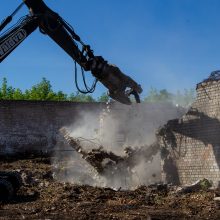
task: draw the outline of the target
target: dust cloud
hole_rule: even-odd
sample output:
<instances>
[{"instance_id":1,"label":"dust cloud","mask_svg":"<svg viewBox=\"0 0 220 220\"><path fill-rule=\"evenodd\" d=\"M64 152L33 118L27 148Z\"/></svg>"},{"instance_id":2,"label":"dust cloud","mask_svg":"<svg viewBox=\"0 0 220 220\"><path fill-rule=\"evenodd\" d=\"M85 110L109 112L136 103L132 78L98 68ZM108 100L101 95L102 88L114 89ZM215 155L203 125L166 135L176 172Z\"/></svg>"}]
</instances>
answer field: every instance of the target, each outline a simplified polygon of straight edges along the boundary
<instances>
[{"instance_id":1,"label":"dust cloud","mask_svg":"<svg viewBox=\"0 0 220 220\"><path fill-rule=\"evenodd\" d=\"M116 155L125 158L127 156L125 152L128 147L131 149L142 149L141 153L136 156L134 161L131 166L126 163L115 164L116 169L107 169L101 174L90 164L84 159L80 153L70 147L62 136L60 135L55 158L53 162L55 175L58 180L65 182L70 182L83 185L90 185L95 186L128 189L136 188L141 185L147 185L162 181L161 180L160 157L160 153L153 154L148 158L145 157L144 151L148 152L148 147L156 141L156 134L157 129L168 121L168 120L181 117L185 112L185 110L168 103L135 104L128 106L116 103L106 105L102 112L82 111L79 117L72 125L66 128L70 134L70 136L79 141L80 145L87 151L92 151L92 149L101 149L107 152L111 152ZM103 161L103 163L109 163L109 161Z\"/></svg>"}]
</instances>

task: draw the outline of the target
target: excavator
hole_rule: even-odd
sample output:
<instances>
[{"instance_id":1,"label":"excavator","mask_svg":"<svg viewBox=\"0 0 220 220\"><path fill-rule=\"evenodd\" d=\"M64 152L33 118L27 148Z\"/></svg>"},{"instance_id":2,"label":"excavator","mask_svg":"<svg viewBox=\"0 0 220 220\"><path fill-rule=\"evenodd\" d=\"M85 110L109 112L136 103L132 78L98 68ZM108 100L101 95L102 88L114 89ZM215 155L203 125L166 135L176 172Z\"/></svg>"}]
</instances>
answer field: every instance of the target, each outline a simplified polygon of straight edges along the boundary
<instances>
[{"instance_id":1,"label":"excavator","mask_svg":"<svg viewBox=\"0 0 220 220\"><path fill-rule=\"evenodd\" d=\"M137 103L140 103L140 99L139 95L142 91L141 86L128 76L123 73L117 66L109 64L102 56L95 56L93 51L89 45L84 43L81 39L75 32L72 26L59 15L48 7L43 0L23 0L21 4L14 10L12 14L5 18L0 25L0 64L14 50L31 34L38 28L41 33L48 36L57 44L73 59L75 68L75 81L78 91L85 94L94 92L98 81L102 83L108 90L108 93L111 98L123 104L131 104L130 95L133 95ZM8 200L14 195L21 185L21 178L17 172L0 172L0 200ZM29 10L29 14L20 18L16 24L6 30L4 30L9 23L13 20L13 18L25 4ZM92 86L88 86L86 82L85 72L90 72L95 77ZM80 69L82 76L85 89L81 89L78 84L78 69Z\"/></svg>"},{"instance_id":2,"label":"excavator","mask_svg":"<svg viewBox=\"0 0 220 220\"><path fill-rule=\"evenodd\" d=\"M0 36L0 63L32 33L38 28L42 34L47 35L56 43L74 60L75 66L75 80L78 91L84 93L90 93L94 92L96 84L99 80L108 90L108 93L111 98L124 104L131 104L130 95L134 95L136 102L140 102L139 94L142 92L141 86L128 76L126 75L117 67L108 63L102 56L95 56L93 51L89 45L85 44L75 32L71 25L66 21L57 13L50 9L43 0L23 0L23 2L17 7L15 11L2 22L0 26L0 33L12 20L15 15L21 8L25 4L28 8L30 13L26 16L22 17L14 26L3 32ZM77 72L77 67L79 64L82 74L85 90L80 89L78 85ZM95 79L91 87L86 84L85 75L84 71L90 71Z\"/></svg>"}]
</instances>

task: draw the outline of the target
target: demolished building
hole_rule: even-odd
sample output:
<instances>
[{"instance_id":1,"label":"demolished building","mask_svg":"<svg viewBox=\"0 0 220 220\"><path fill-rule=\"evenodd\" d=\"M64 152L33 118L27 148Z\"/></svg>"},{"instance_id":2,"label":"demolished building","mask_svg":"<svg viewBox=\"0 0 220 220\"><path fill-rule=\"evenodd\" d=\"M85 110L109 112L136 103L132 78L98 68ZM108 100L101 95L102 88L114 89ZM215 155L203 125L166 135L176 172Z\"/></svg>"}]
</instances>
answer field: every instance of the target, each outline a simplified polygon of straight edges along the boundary
<instances>
[{"instance_id":1,"label":"demolished building","mask_svg":"<svg viewBox=\"0 0 220 220\"><path fill-rule=\"evenodd\" d=\"M160 156L160 151L159 146L156 141L155 133L159 126L163 125L169 120L175 117L181 117L185 112L184 108L177 107L169 103L145 103L128 106L113 102L108 104L101 113L99 119L99 128L93 129L87 127L91 117L85 114L76 124L70 127L63 127L60 131L60 137L57 152L70 149L74 150L70 157L70 152L63 152L62 156L57 154L55 163L57 168L56 175L59 179L68 182L76 182L81 184L85 184L127 189L128 188L134 188L138 185L146 185L161 181ZM85 168L80 168L82 174L78 175L78 169L75 164L76 160L78 164L84 164ZM64 156L65 162L59 163L59 161L63 161ZM63 172L62 167L67 167Z\"/></svg>"},{"instance_id":2,"label":"demolished building","mask_svg":"<svg viewBox=\"0 0 220 220\"><path fill-rule=\"evenodd\" d=\"M158 131L158 139L161 147L162 165L162 179L166 182L170 182L183 185L192 183L200 179L206 178L212 181L214 186L218 186L220 182L220 105L220 71L216 71L211 73L210 77L197 85L197 95L196 99L186 114L182 117L178 119L167 121L169 122Z\"/></svg>"}]
</instances>

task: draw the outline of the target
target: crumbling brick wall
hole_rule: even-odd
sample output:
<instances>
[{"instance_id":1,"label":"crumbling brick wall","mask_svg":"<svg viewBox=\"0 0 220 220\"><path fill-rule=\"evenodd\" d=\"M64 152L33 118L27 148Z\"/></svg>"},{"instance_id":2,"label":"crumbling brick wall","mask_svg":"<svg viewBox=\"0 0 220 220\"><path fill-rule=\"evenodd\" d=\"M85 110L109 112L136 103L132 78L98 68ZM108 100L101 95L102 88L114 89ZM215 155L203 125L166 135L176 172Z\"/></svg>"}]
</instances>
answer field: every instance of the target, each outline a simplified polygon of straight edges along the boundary
<instances>
[{"instance_id":1,"label":"crumbling brick wall","mask_svg":"<svg viewBox=\"0 0 220 220\"><path fill-rule=\"evenodd\" d=\"M215 186L218 186L220 179L220 120L220 82L219 78L210 78L197 85L197 96L195 101L187 113L182 118L169 121L166 125L159 130L158 135L159 140L162 150L161 152L162 156L162 160L163 180L167 182L172 182L178 184L189 184L203 178L206 178L212 181Z\"/></svg>"},{"instance_id":2,"label":"crumbling brick wall","mask_svg":"<svg viewBox=\"0 0 220 220\"><path fill-rule=\"evenodd\" d=\"M52 151L57 142L57 135L60 128L74 125L77 120L82 117L85 112L92 112L94 117L97 119L97 127L99 127L100 114L106 107L106 103L76 103L70 102L38 101L0 101L0 155L23 153L43 153ZM159 126L163 124L169 119L183 115L183 111L181 108L177 108L170 104L158 103L159 104L154 103L148 104L143 103L143 104L132 107L132 111L136 114L137 110L141 111L142 115L137 123L138 130L143 129L142 133L146 131L146 135L151 135ZM117 119L120 123L124 123L126 121L132 123L137 120L135 117L132 122L130 115L128 114L124 120L121 120L121 116L124 112L119 111L119 116ZM126 109L129 107L127 106L121 106ZM117 112L118 107L114 107L116 112ZM107 126L107 131L112 127ZM143 118L145 120L139 120Z\"/></svg>"},{"instance_id":3,"label":"crumbling brick wall","mask_svg":"<svg viewBox=\"0 0 220 220\"><path fill-rule=\"evenodd\" d=\"M14 154L21 153L21 154L28 153L43 153L49 152L53 149L56 144L57 138L57 134L59 130L62 126L68 126L72 124L79 117L81 113L88 111L97 113L97 118L104 105L103 103L82 103L43 101L0 101L0 155Z\"/></svg>"}]
</instances>

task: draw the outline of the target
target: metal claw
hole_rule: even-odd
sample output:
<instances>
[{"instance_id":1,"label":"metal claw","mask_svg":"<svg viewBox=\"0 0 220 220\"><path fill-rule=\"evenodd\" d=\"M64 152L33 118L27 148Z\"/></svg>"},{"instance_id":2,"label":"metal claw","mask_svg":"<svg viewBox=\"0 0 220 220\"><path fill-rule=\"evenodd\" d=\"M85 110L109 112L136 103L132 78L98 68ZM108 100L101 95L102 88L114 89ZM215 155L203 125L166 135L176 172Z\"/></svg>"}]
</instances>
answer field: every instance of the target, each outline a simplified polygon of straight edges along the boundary
<instances>
[{"instance_id":1,"label":"metal claw","mask_svg":"<svg viewBox=\"0 0 220 220\"><path fill-rule=\"evenodd\" d=\"M101 73L97 75L97 73L93 73L97 78L109 91L109 96L115 100L127 105L131 104L131 101L129 97L130 95L134 95L135 99L137 103L140 103L140 99L139 95L142 91L142 90L141 86L136 83L133 79L121 72L121 71L117 66L106 63L102 69Z\"/></svg>"}]
</instances>

